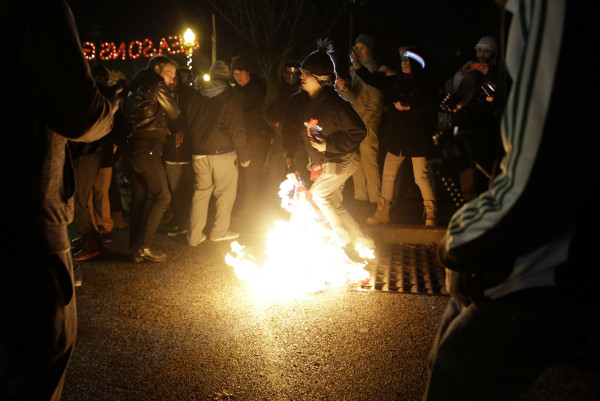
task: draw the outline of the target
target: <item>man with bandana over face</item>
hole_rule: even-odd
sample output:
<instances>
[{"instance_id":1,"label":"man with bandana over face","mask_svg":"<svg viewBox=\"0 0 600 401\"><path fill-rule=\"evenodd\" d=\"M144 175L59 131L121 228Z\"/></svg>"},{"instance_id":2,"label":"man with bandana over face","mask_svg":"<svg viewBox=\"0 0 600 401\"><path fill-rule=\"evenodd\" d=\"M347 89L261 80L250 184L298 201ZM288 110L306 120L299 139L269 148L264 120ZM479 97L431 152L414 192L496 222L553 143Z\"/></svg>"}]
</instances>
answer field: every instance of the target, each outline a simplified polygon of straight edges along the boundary
<instances>
[{"instance_id":1,"label":"man with bandana over face","mask_svg":"<svg viewBox=\"0 0 600 401\"><path fill-rule=\"evenodd\" d=\"M274 194L273 197L279 203L278 189L281 182L285 179L286 171L286 163L285 148L283 143L282 130L282 123L285 117L286 108L291 97L293 95L300 90L300 63L291 57L287 57L280 65L279 74L279 79L268 89L266 102L268 105L265 114L265 120L273 127L275 135L271 142L269 152L267 163L269 184L268 195ZM296 142L290 145L295 151L296 162L300 166L308 166L308 158L303 142L299 136ZM307 168L299 168L299 175L307 186L310 181Z\"/></svg>"},{"instance_id":2,"label":"man with bandana over face","mask_svg":"<svg viewBox=\"0 0 600 401\"><path fill-rule=\"evenodd\" d=\"M342 205L342 191L345 183L356 171L360 164L359 146L366 135L365 124L349 102L345 101L334 88L337 75L330 54L333 50L330 44L320 41L317 49L305 58L301 66L301 90L291 98L284 129L284 135L290 139L288 143L293 143L299 136L304 142L305 148L310 160L312 185L310 189L312 199L334 231L336 240L344 249L350 259L355 260L359 258L357 247L374 248L373 241L362 233L358 224ZM300 166L296 166L292 148L288 148L288 171L297 176Z\"/></svg>"}]
</instances>

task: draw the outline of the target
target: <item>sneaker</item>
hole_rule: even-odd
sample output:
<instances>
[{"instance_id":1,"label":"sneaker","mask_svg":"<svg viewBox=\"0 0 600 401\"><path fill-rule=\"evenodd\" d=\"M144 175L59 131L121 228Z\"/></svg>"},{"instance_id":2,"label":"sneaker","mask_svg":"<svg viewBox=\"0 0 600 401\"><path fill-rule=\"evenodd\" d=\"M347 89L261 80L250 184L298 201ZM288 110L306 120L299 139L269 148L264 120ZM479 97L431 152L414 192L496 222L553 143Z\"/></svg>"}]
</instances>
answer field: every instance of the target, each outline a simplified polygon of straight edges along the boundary
<instances>
[{"instance_id":1,"label":"sneaker","mask_svg":"<svg viewBox=\"0 0 600 401\"><path fill-rule=\"evenodd\" d=\"M193 244L189 242L189 235L188 238L188 245L192 246L192 247L196 246L201 243L205 241L207 239L206 235L203 234L202 238L197 242Z\"/></svg>"},{"instance_id":2,"label":"sneaker","mask_svg":"<svg viewBox=\"0 0 600 401\"><path fill-rule=\"evenodd\" d=\"M227 231L222 235L217 237L213 236L210 237L211 241L216 241L214 242L221 241L226 241L235 239L239 237L239 233L236 233Z\"/></svg>"},{"instance_id":3,"label":"sneaker","mask_svg":"<svg viewBox=\"0 0 600 401\"><path fill-rule=\"evenodd\" d=\"M180 236L188 233L188 229L184 228L180 228L179 226L175 226L172 229L168 230L167 235L167 236L172 237Z\"/></svg>"},{"instance_id":4,"label":"sneaker","mask_svg":"<svg viewBox=\"0 0 600 401\"><path fill-rule=\"evenodd\" d=\"M152 262L160 262L165 261L167 256L164 252L155 249L147 248L139 248L133 250L132 254L134 262L140 262L146 260Z\"/></svg>"},{"instance_id":5,"label":"sneaker","mask_svg":"<svg viewBox=\"0 0 600 401\"><path fill-rule=\"evenodd\" d=\"M362 233L356 240L351 243L347 244L343 247L344 251L350 260L357 263L368 263L368 259L374 259L375 244L373 240Z\"/></svg>"},{"instance_id":6,"label":"sneaker","mask_svg":"<svg viewBox=\"0 0 600 401\"><path fill-rule=\"evenodd\" d=\"M91 259L96 256L101 252L101 248L100 246L96 246L90 245L88 244L74 254L74 260L77 261L85 261Z\"/></svg>"},{"instance_id":7,"label":"sneaker","mask_svg":"<svg viewBox=\"0 0 600 401\"><path fill-rule=\"evenodd\" d=\"M359 253L352 244L348 244L343 247L344 251L349 259L354 262L357 263L363 263L365 262L364 258L361 257Z\"/></svg>"},{"instance_id":8,"label":"sneaker","mask_svg":"<svg viewBox=\"0 0 600 401\"><path fill-rule=\"evenodd\" d=\"M139 263L143 261L144 260L141 254L138 250L134 249L132 249L131 253L132 259L134 263Z\"/></svg>"},{"instance_id":9,"label":"sneaker","mask_svg":"<svg viewBox=\"0 0 600 401\"><path fill-rule=\"evenodd\" d=\"M369 249L374 250L375 248L375 244L374 240L367 236L361 233L353 243L353 244L355 248L358 244L359 245L364 249Z\"/></svg>"},{"instance_id":10,"label":"sneaker","mask_svg":"<svg viewBox=\"0 0 600 401\"><path fill-rule=\"evenodd\" d=\"M80 235L77 237L72 239L71 242L71 247L73 252L75 253L81 250L85 244L85 238L81 235Z\"/></svg>"}]
</instances>

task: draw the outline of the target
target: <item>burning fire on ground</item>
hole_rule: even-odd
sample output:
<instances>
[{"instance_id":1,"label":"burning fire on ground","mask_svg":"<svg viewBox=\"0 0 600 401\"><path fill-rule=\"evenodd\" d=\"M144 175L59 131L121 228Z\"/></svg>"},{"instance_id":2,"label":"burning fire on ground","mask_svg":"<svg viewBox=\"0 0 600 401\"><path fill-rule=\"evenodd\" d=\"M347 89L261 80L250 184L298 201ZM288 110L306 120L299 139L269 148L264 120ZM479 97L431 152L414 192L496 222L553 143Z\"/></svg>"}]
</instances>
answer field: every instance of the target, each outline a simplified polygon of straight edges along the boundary
<instances>
[{"instance_id":1,"label":"burning fire on ground","mask_svg":"<svg viewBox=\"0 0 600 401\"><path fill-rule=\"evenodd\" d=\"M370 280L370 273L364 269L369 260L374 258L374 249L356 247L362 261L354 261L349 258L342 247L336 242L334 233L312 200L309 191L296 179L290 177L280 185L279 195L282 199L282 207L291 213L289 221L276 221L274 229L268 233L264 257L258 258L251 254L247 248L236 241L231 244L231 252L227 254L225 260L228 265L233 267L238 278L245 280L255 291L263 296L294 298L303 294L325 291L329 288L348 286L357 289L367 286Z\"/></svg>"}]
</instances>

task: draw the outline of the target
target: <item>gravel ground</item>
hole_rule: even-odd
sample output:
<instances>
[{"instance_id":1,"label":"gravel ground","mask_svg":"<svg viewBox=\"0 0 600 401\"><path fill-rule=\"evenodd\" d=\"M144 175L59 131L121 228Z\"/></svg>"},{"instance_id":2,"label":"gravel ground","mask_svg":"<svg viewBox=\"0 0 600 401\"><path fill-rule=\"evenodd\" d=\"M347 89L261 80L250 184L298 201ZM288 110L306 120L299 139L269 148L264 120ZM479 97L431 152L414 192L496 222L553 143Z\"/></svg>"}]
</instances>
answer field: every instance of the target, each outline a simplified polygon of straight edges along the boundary
<instances>
[{"instance_id":1,"label":"gravel ground","mask_svg":"<svg viewBox=\"0 0 600 401\"><path fill-rule=\"evenodd\" d=\"M78 340L67 374L62 400L350 400L420 400L426 383L426 359L448 297L340 289L333 289L291 300L263 300L223 262L230 244L207 241L193 248L186 245L183 237L171 238L158 234L155 242L170 255L165 263L131 263L128 255L126 230L114 231L115 242L107 245L104 253L90 261L82 262L84 286L77 288L78 318ZM598 400L600 377L598 372L579 370L566 366L552 366L520 400ZM250 243L257 239L241 236L240 243Z\"/></svg>"}]
</instances>

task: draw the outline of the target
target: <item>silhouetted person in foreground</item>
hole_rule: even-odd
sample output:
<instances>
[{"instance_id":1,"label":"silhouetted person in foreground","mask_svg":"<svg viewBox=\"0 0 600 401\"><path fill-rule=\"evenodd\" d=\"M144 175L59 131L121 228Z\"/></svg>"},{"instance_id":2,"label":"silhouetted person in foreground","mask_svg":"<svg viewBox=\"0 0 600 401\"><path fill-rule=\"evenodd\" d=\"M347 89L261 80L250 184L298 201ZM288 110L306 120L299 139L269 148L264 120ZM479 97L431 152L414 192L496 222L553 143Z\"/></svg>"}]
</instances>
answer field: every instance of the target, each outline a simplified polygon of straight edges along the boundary
<instances>
[{"instance_id":1,"label":"silhouetted person in foreground","mask_svg":"<svg viewBox=\"0 0 600 401\"><path fill-rule=\"evenodd\" d=\"M11 73L10 79L0 80L0 94L10 94L10 101L2 105L0 130L5 151L1 160L1 183L9 193L2 197L1 206L6 213L3 222L5 233L0 246L3 257L0 272L0 400L59 400L76 333L76 312L72 261L67 226L73 219L74 176L66 140L90 142L98 139L110 132L118 103L115 92L106 91L107 100L98 90L85 61L71 12L67 4L61 0L24 2L6 0L1 3L0 28L3 33L0 50Z\"/></svg>"},{"instance_id":2,"label":"silhouetted person in foreground","mask_svg":"<svg viewBox=\"0 0 600 401\"><path fill-rule=\"evenodd\" d=\"M543 3L525 0L508 2L506 9L513 13L506 52L507 73L512 82L503 117L502 132L506 153L501 165L502 171L493 181L490 189L465 205L455 213L439 246L439 257L446 269L446 286L452 296L442 320L430 357L429 379L424 400L429 401L454 400L514 400L532 384L550 364L556 361L586 361L597 368L597 351L600 320L598 296L597 240L593 234L600 225L598 208L590 204L596 189L598 136L588 134L595 130L598 100L574 101L585 98L589 86L573 84L573 63L590 66L594 55L582 48L592 45L588 40L595 37L595 16L591 4L562 1ZM594 77L589 85L596 87L599 78Z\"/></svg>"}]
</instances>

